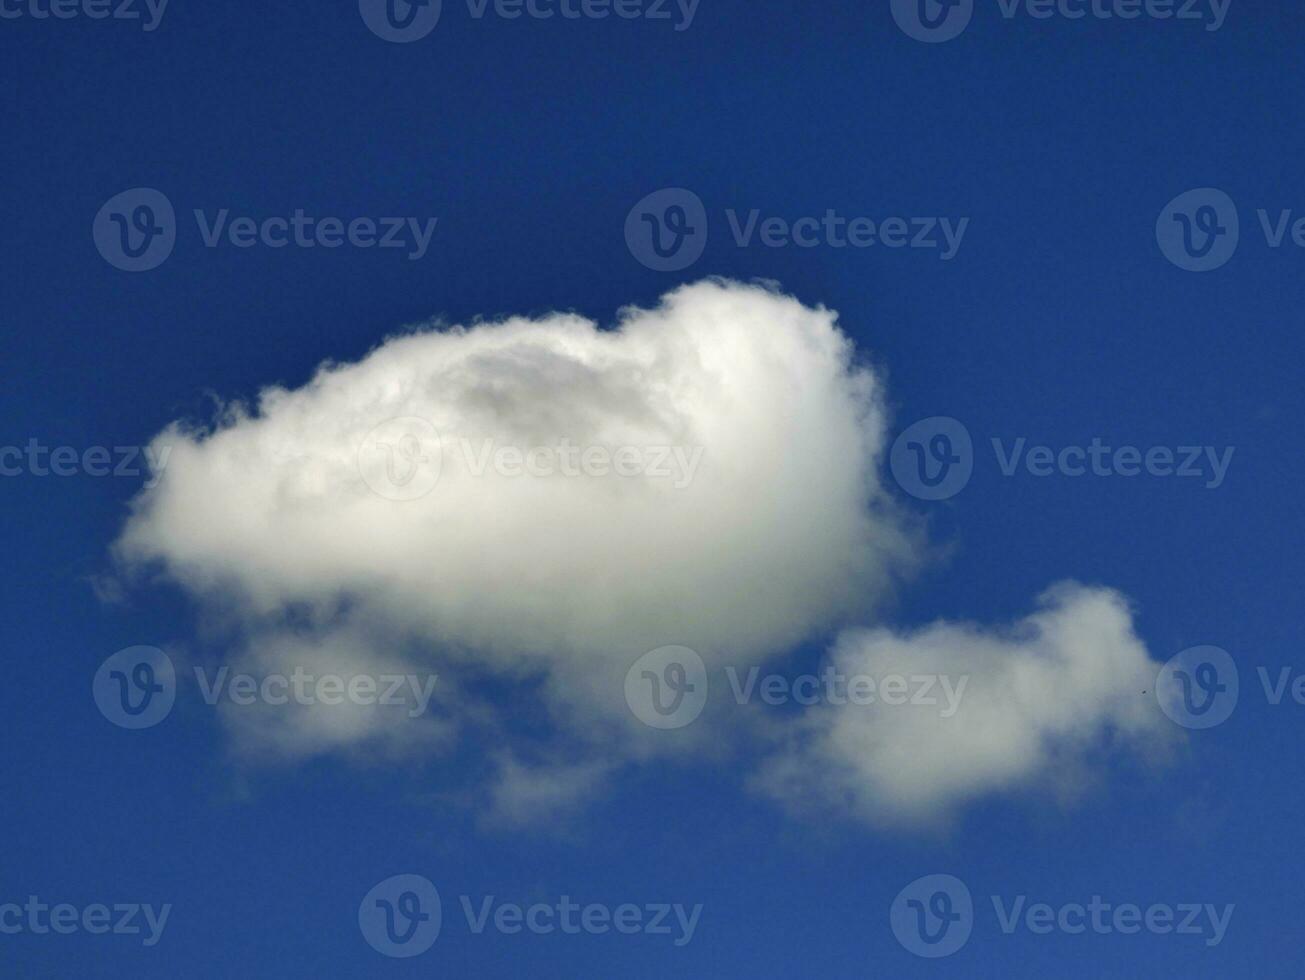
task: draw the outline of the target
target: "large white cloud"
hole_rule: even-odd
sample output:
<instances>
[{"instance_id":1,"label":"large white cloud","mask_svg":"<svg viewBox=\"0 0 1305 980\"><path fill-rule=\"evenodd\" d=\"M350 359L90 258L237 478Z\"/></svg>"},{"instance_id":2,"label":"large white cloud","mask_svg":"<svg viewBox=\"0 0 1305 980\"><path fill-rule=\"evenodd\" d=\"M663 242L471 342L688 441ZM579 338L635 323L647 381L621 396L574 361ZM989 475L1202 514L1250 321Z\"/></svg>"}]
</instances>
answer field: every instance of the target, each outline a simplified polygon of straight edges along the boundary
<instances>
[{"instance_id":1,"label":"large white cloud","mask_svg":"<svg viewBox=\"0 0 1305 980\"><path fill-rule=\"evenodd\" d=\"M772 661L814 635L852 623L874 623L883 600L918 562L923 542L878 477L887 428L882 384L837 326L836 315L761 286L707 280L669 293L654 310L626 309L610 330L574 314L427 328L392 338L355 364L327 364L301 389L267 388L253 406L233 405L209 428L176 423L155 439L155 459L170 449L162 479L139 496L115 550L126 570L161 569L230 632L233 666L259 675L302 667L337 674L438 673L441 683L427 715L355 705L221 706L236 749L247 758L281 760L326 752L439 752L471 731L485 744L497 783L481 796L504 822L528 822L531 811L561 811L620 763L656 753L728 753L733 736L753 733L753 712L714 699L698 723L677 732L648 729L626 707L625 670L649 649L681 644L700 652L719 683L719 669ZM988 789L1017 785L1044 771L1056 753L1082 752L1105 729L1141 737L1153 723L1127 696L1151 667L1123 604L1107 593L1060 593L1013 638L944 624L902 638L883 631L849 632L832 652L837 665L971 674L962 714L946 719L825 706L812 709L760 780L773 796L843 803L870 820L945 810Z\"/></svg>"},{"instance_id":2,"label":"large white cloud","mask_svg":"<svg viewBox=\"0 0 1305 980\"><path fill-rule=\"evenodd\" d=\"M541 675L552 706L573 722L604 720L647 740L621 698L623 671L643 652L672 642L730 662L749 662L786 650L817 629L873 610L912 551L875 471L885 432L880 387L826 309L809 307L765 287L710 281L675 290L654 310L627 309L611 331L573 314L426 330L390 339L357 364L326 365L301 389L267 388L254 408L232 407L211 431L173 426L155 441L172 449L162 481L139 498L117 549L127 564L155 564L208 604L246 621L254 658L280 659L286 645L342 647L329 631L346 629L360 667L399 644L466 669ZM654 472L631 476L587 465L577 450L630 451ZM495 451L553 447L552 458L534 457L534 474L494 463ZM311 644L275 634L288 612L311 622ZM378 427L393 449L381 451L370 434Z\"/></svg>"},{"instance_id":3,"label":"large white cloud","mask_svg":"<svg viewBox=\"0 0 1305 980\"><path fill-rule=\"evenodd\" d=\"M822 704L805 712L781 753L767 765L755 784L792 807L829 807L873 823L938 824L947 821L962 804L989 793L1041 784L1071 793L1108 749L1126 746L1146 758L1161 757L1177 733L1160 712L1152 691L1157 668L1134 631L1130 609L1117 592L1065 583L1042 595L1039 610L1006 630L967 624L937 623L908 634L880 628L844 632L832 650L831 663L843 677L917 676L948 679L950 689L961 692L955 703L921 704Z\"/></svg>"}]
</instances>

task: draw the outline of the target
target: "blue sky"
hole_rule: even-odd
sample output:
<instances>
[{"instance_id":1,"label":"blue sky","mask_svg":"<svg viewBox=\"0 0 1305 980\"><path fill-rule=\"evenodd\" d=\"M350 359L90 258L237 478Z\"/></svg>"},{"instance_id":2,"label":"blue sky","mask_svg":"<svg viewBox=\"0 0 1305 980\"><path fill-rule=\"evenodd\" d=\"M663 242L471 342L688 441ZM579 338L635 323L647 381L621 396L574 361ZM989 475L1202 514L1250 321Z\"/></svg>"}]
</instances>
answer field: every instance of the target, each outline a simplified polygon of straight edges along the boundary
<instances>
[{"instance_id":1,"label":"blue sky","mask_svg":"<svg viewBox=\"0 0 1305 980\"><path fill-rule=\"evenodd\" d=\"M1119 590L1151 667L1206 644L1228 650L1241 680L1236 711L1208 731L1161 722L1141 739L1170 752L1096 751L1112 726L1089 724L1072 759L1073 801L1057 795L1059 765L983 784L934 825L917 814L902 825L819 808L799 814L753 786L770 746L743 737L697 761L670 752L623 760L579 806L534 811L522 826L501 827L483 813L480 789L499 745L473 734L445 753L340 751L260 765L188 678L195 663L229 663L244 640L227 606L151 569L125 576L111 554L148 476L40 475L25 457L0 479L7 547L3 616L0 902L173 906L159 943L128 934L0 934L2 972L15 976L630 976L1099 975L1274 976L1294 953L1302 704L1267 698L1259 676L1301 671L1299 453L1304 253L1289 229L1305 207L1302 110L1294 84L1305 14L1233 1L1223 21L1048 15L980 2L960 36L939 44L908 37L884 2L801 4L700 0L691 21L672 3L667 18L507 18L446 0L437 27L412 43L390 43L370 31L356 3L260 6L171 3L158 21L36 17L27 1L4 0L3 129L0 447L143 447L176 419L211 420L215 400L254 399L266 385L305 386L322 362L353 363L405 325L570 311L603 325L705 276L770 281L809 310L828 306L880 387L885 443L875 460L884 495L926 526L919 567L870 614L845 620L909 635L939 621L974 623L1018 647L1003 627L1031 614L1042 591L1065 579ZM702 904L691 942L663 935L475 934L461 912L460 896L514 903ZM1023 895L1029 902L1235 906L1217 946L1198 935L1003 931L997 912ZM203 216L387 218L437 219L426 248L205 246ZM1003 473L1000 457L1023 438L1026 446L1234 449L1222 479ZM734 233L756 219L846 218L968 222L956 249L769 245ZM113 725L91 697L97 669L113 652L143 644L171 651L182 677L170 715L145 731ZM359 930L358 905L377 883L403 873L427 877L443 897L443 931L427 953L385 959ZM951 957L922 959L896 939L889 914L903 888L932 873L956 876L974 896L971 936ZM973 440L972 477L946 500L919 500L890 475L887 448L910 423L955 418ZM133 274L106 262L91 228L114 195L140 187L158 189L175 209L175 248L157 268ZM700 258L673 272L647 267L625 229L635 204L666 187L691 191L708 229ZM1199 230L1239 219L1240 241L1221 267L1193 273L1167 258L1170 201L1209 187L1187 212ZM549 722L518 677L476 677L478 699L508 719L518 748ZM844 622L800 612L802 635L764 663L785 677L818 668ZM782 584L824 559L816 548L768 570ZM817 500L829 474L807 471L789 489Z\"/></svg>"}]
</instances>

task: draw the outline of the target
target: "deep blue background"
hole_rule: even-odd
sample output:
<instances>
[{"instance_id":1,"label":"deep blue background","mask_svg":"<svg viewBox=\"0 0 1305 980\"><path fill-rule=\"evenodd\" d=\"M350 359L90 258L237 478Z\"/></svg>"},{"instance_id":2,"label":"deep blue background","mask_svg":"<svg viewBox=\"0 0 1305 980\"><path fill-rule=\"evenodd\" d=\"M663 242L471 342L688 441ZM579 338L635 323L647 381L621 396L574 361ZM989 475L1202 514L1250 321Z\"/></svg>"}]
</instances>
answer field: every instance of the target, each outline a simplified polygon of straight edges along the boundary
<instances>
[{"instance_id":1,"label":"deep blue background","mask_svg":"<svg viewBox=\"0 0 1305 980\"><path fill-rule=\"evenodd\" d=\"M372 37L353 3L173 3L156 33L119 21L0 21L1 444L138 445L176 417L208 413L207 392L246 397L268 382L302 383L323 358L352 359L407 321L570 308L601 320L703 274L772 278L805 301L839 309L845 328L887 373L898 419L955 415L977 439L1237 446L1228 481L1216 491L1182 479L1003 479L985 451L970 487L945 505L918 505L955 552L907 594L893 616L904 625L953 616L997 622L1027 612L1037 591L1063 576L1118 586L1138 604L1140 632L1159 660L1196 643L1226 646L1242 665L1242 707L1222 728L1194 735L1183 763L1157 776L1123 770L1067 814L1005 798L983 804L945 841L794 822L740 788L745 768L648 769L622 780L579 824L489 835L440 794L452 777L439 769L364 771L336 761L247 777L231 773L213 714L188 690L162 727L135 734L109 726L88 694L95 666L114 649L186 639L196 628L180 597L150 588L107 607L90 590L139 480L0 478L5 570L0 610L0 900L172 902L176 907L158 948L120 937L0 936L0 971L7 976L704 976L1157 975L1214 977L1287 975L1298 955L1302 706L1266 706L1253 671L1302 661L1301 379L1305 252L1256 242L1255 207L1305 209L1305 108L1300 99L1302 11L1237 0L1220 33L1187 23L1005 20L983 3L967 33L946 45L921 45L897 30L885 2L704 0L690 31L665 22L474 20L451 0L431 37L402 47ZM358 899L381 877L411 870L438 882L450 913L462 891L520 901L566 893L582 901L707 903L696 939L684 950L658 938L471 936L458 921L417 961L385 961L365 945L354 922ZM431 252L419 263L390 251L203 248L188 214L195 207L255 214L439 216ZM946 264L929 251L735 248L721 217L726 207L778 215L966 215L972 222L958 258ZM1211 951L1196 937L1001 935L986 894L1034 900L1237 903L1228 939ZM980 901L974 939L953 959L928 964L899 948L886 909L902 884L933 870L959 874ZM163 189L184 217L176 254L157 271L134 276L112 269L93 248L90 221L109 196L139 184ZM1181 272L1160 256L1152 226L1174 194L1212 184L1242 205L1244 244L1229 266L1204 276ZM715 224L705 257L684 274L655 274L635 262L622 239L626 213L645 193L676 184L701 195Z\"/></svg>"}]
</instances>

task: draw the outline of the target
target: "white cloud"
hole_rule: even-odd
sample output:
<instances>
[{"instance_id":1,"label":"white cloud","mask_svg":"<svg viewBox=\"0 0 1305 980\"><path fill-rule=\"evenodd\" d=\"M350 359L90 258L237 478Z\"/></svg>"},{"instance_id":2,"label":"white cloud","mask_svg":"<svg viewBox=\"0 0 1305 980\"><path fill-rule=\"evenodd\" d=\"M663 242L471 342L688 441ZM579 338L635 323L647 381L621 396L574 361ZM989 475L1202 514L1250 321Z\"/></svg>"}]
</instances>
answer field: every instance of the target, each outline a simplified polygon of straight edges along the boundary
<instances>
[{"instance_id":1,"label":"white cloud","mask_svg":"<svg viewBox=\"0 0 1305 980\"><path fill-rule=\"evenodd\" d=\"M513 827L529 826L566 817L593 796L601 782L611 771L610 765L596 761L527 765L509 755L502 755L498 760L498 771L490 791L484 822L490 825Z\"/></svg>"},{"instance_id":2,"label":"white cloud","mask_svg":"<svg viewBox=\"0 0 1305 980\"><path fill-rule=\"evenodd\" d=\"M1147 756L1163 752L1177 735L1159 711L1152 689L1158 667L1134 632L1130 608L1117 592L1065 583L1043 594L1039 611L1000 631L969 624L938 623L905 635L886 629L857 629L842 634L831 653L833 663L845 676L946 675L954 686L965 685L958 709L949 717L935 705L822 705L805 712L783 749L755 781L759 788L792 806L834 808L871 823L931 824L948 820L961 805L986 794L1043 784L1066 790L1065 781L1079 781L1107 747L1130 747Z\"/></svg>"},{"instance_id":3,"label":"white cloud","mask_svg":"<svg viewBox=\"0 0 1305 980\"><path fill-rule=\"evenodd\" d=\"M879 482L886 431L882 385L837 327L835 314L759 286L708 280L670 292L653 310L626 309L611 331L573 314L423 330L390 339L356 364L327 364L300 389L267 388L252 408L234 405L208 430L176 423L154 440L155 457L172 447L163 478L139 496L115 550L125 570L159 569L235 637L231 664L256 675L302 667L344 674L438 673L440 682L428 716L347 705L222 707L220 715L244 758L286 760L332 751L370 758L398 753L435 754L472 735L491 745L490 819L515 825L564 810L619 765L661 752L690 760L729 752L748 712L717 702L682 731L656 731L637 721L624 700L625 671L642 653L672 644L697 649L712 671L762 663L833 627L872 622L894 583L917 566L923 542ZM876 821L945 812L982 793L1028 783L1059 758L1085 758L1104 730L1143 740L1157 732L1139 694L1153 670L1122 602L1111 593L1063 590L1011 635L941 624L901 638L880 629L845 633L831 655L844 668L970 674L961 710L952 718L829 706L813 707L760 782L780 799L819 801ZM604 475L559 464L562 447L629 449L645 466L660 449L681 450L679 471ZM517 475L493 450L519 449L518 467L542 446L555 451L548 464Z\"/></svg>"},{"instance_id":4,"label":"white cloud","mask_svg":"<svg viewBox=\"0 0 1305 980\"><path fill-rule=\"evenodd\" d=\"M233 405L211 432L173 425L154 444L173 447L163 479L139 498L116 549L127 565L157 565L211 610L241 623L252 661L282 659L280 649L349 651L359 670L371 670L401 642L451 677L478 672L541 678L551 706L569 726L611 729L649 750L666 744L632 718L622 696L624 669L648 649L679 642L731 663L752 662L787 650L817 629L870 614L898 571L911 565L912 548L875 471L885 432L880 385L836 326L836 315L758 286L709 281L675 290L654 310L626 309L612 331L572 314L430 330L393 338L356 364L326 365L300 390L266 389L253 409ZM698 462L691 481L644 475L511 475L483 462L486 439L491 447L673 447ZM411 445L403 468L426 453L439 461L438 482L385 486L384 458L366 459L368 434L389 420L414 417L429 422L440 442ZM326 742L377 733L345 711L319 731ZM258 713L258 738L286 742L265 729L277 714ZM285 627L291 614L311 627ZM396 501L414 487L425 495Z\"/></svg>"}]
</instances>

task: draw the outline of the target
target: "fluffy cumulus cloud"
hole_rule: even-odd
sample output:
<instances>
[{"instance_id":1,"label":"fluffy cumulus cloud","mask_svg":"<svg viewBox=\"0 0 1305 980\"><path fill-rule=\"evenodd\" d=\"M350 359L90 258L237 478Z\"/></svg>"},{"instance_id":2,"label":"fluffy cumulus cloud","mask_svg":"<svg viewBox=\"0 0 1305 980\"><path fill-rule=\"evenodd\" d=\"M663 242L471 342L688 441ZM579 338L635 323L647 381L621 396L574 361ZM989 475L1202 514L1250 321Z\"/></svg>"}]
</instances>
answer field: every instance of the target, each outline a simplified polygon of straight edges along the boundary
<instances>
[{"instance_id":1,"label":"fluffy cumulus cloud","mask_svg":"<svg viewBox=\"0 0 1305 980\"><path fill-rule=\"evenodd\" d=\"M302 389L265 389L254 406L232 406L211 430L173 426L155 441L172 449L162 480L138 499L117 551L128 565L154 564L206 603L239 618L251 640L245 660L282 662L285 648L351 650L358 667L417 650L449 670L540 677L554 711L639 732L621 694L625 668L646 650L675 642L739 663L783 652L816 628L870 611L912 550L875 473L885 428L878 383L836 325L835 315L764 288L707 282L672 292L656 310L625 310L613 330L572 314L434 329L392 338L358 363L325 366ZM341 711L348 732L377 733Z\"/></svg>"},{"instance_id":2,"label":"fluffy cumulus cloud","mask_svg":"<svg viewBox=\"0 0 1305 980\"><path fill-rule=\"evenodd\" d=\"M156 437L155 458L170 449L162 478L136 500L115 552L125 570L154 570L182 587L230 631L233 664L253 674L289 673L294 665L341 674L439 676L439 691L416 717L408 706L224 706L222 716L241 755L282 759L324 752L439 751L476 728L494 739L492 803L513 823L592 790L615 763L651 754L719 747L740 711L707 710L700 723L678 732L654 731L633 716L623 694L626 669L648 650L674 644L700 651L711 670L773 661L819 631L876 620L882 601L918 562L922 542L878 476L887 428L882 384L838 327L836 314L760 286L710 280L670 292L655 309L626 309L611 329L571 314L422 329L391 338L355 364L326 364L302 388L266 388L252 405L232 404L207 428L178 422ZM763 781L772 793L812 792L883 812L869 797L888 793L889 809L910 812L1025 780L1057 753L1089 744L1104 726L1139 736L1149 722L1127 704L1126 689L1150 667L1123 605L1112 597L1085 593L1058 597L1024 626L1029 636L1004 638L944 625L902 639L877 631L847 633L831 654L838 663L914 663L973 675L962 717L911 721L825 708L813 710Z\"/></svg>"},{"instance_id":3,"label":"fluffy cumulus cloud","mask_svg":"<svg viewBox=\"0 0 1305 980\"><path fill-rule=\"evenodd\" d=\"M1116 591L1064 583L1042 595L1039 610L1002 631L970 624L937 623L908 634L881 628L845 631L831 651L832 666L843 678L908 678L911 693L874 709L844 697L806 711L782 752L767 765L755 783L789 805L833 807L874 823L934 824L948 820L960 805L984 794L1038 784L1072 792L1096 756L1123 745L1152 758L1163 755L1174 734L1151 693L1157 668L1134 631L1129 606ZM930 690L957 692L947 700Z\"/></svg>"}]
</instances>

